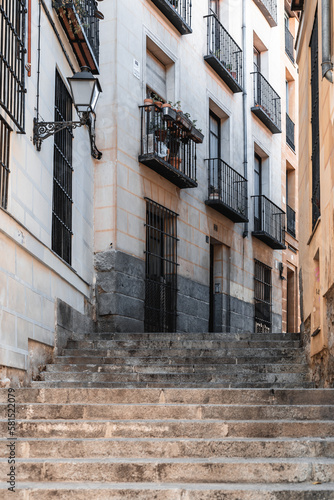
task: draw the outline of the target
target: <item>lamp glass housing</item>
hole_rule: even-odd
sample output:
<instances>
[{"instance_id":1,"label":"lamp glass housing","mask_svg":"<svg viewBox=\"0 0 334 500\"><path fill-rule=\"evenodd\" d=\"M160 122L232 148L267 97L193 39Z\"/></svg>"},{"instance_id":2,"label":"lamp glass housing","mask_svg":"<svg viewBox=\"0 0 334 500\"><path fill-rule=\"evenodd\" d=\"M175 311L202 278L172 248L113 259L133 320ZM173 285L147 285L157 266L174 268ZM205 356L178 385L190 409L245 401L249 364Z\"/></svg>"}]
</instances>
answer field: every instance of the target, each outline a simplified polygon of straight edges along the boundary
<instances>
[{"instance_id":1,"label":"lamp glass housing","mask_svg":"<svg viewBox=\"0 0 334 500\"><path fill-rule=\"evenodd\" d=\"M78 113L87 113L92 111L94 112L101 89L98 79L93 76L91 72L87 71L83 71L78 73L67 79L70 86L74 105Z\"/></svg>"}]
</instances>

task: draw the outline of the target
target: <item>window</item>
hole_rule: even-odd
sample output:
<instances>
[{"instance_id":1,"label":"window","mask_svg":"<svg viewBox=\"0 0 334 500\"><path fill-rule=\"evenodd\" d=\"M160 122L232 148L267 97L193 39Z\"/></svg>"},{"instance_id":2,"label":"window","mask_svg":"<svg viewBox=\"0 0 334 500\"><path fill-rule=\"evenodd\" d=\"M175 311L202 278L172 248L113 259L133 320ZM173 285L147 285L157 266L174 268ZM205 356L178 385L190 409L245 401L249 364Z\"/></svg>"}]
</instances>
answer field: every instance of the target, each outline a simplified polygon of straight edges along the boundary
<instances>
[{"instance_id":1,"label":"window","mask_svg":"<svg viewBox=\"0 0 334 500\"><path fill-rule=\"evenodd\" d=\"M219 0L210 0L210 9L219 19Z\"/></svg>"},{"instance_id":2,"label":"window","mask_svg":"<svg viewBox=\"0 0 334 500\"><path fill-rule=\"evenodd\" d=\"M254 207L255 213L254 212L255 222L255 226L258 219L258 224L261 225L260 219L261 215L261 200L260 196L262 195L262 161L261 157L255 154L254 159L254 196L256 196L259 198L255 198L255 203Z\"/></svg>"},{"instance_id":3,"label":"window","mask_svg":"<svg viewBox=\"0 0 334 500\"><path fill-rule=\"evenodd\" d=\"M312 135L312 230L320 216L320 155L319 132L319 92L318 67L319 63L318 58L318 15L316 11L314 24L310 42L311 60L311 87L312 109L311 113Z\"/></svg>"},{"instance_id":4,"label":"window","mask_svg":"<svg viewBox=\"0 0 334 500\"><path fill-rule=\"evenodd\" d=\"M174 332L176 328L177 277L177 214L153 201L146 198L146 269L145 292L145 331L150 332Z\"/></svg>"},{"instance_id":5,"label":"window","mask_svg":"<svg viewBox=\"0 0 334 500\"><path fill-rule=\"evenodd\" d=\"M0 12L0 104L22 133L24 131L25 74L25 16L26 12L25 5L25 0L9 0L11 1L1 2Z\"/></svg>"},{"instance_id":6,"label":"window","mask_svg":"<svg viewBox=\"0 0 334 500\"><path fill-rule=\"evenodd\" d=\"M11 128L7 124L4 119L0 115L0 204L3 209L7 209L8 191L9 164L9 158L10 136Z\"/></svg>"},{"instance_id":7,"label":"window","mask_svg":"<svg viewBox=\"0 0 334 500\"><path fill-rule=\"evenodd\" d=\"M155 93L166 102L167 96L167 85L166 70L166 66L149 51L147 51L146 60L146 77L147 93L147 97L151 97Z\"/></svg>"},{"instance_id":8,"label":"window","mask_svg":"<svg viewBox=\"0 0 334 500\"><path fill-rule=\"evenodd\" d=\"M220 190L219 175L219 169L221 153L220 149L220 120L214 113L210 111L209 132L209 143L210 173L209 171L210 179L210 184L209 188L210 192L214 192L215 189L219 191Z\"/></svg>"},{"instance_id":9,"label":"window","mask_svg":"<svg viewBox=\"0 0 334 500\"><path fill-rule=\"evenodd\" d=\"M54 139L54 156L53 201L52 234L52 248L62 259L71 264L72 212L72 143L73 135L71 129L63 129L55 134ZM69 93L60 75L56 71L55 94L55 121L72 121L72 101Z\"/></svg>"},{"instance_id":10,"label":"window","mask_svg":"<svg viewBox=\"0 0 334 500\"><path fill-rule=\"evenodd\" d=\"M271 268L259 261L255 260L255 291L254 295L255 301L255 333L270 333L272 324L272 293L271 272Z\"/></svg>"}]
</instances>

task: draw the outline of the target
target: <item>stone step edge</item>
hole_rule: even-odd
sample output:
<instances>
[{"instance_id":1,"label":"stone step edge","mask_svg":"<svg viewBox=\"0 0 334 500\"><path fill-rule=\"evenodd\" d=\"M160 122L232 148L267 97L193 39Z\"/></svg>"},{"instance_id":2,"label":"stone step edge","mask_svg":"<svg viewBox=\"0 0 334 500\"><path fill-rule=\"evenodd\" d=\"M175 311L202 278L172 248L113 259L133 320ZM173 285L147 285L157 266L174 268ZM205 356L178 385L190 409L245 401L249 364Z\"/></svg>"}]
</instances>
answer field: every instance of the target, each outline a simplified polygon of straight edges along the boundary
<instances>
[{"instance_id":1,"label":"stone step edge","mask_svg":"<svg viewBox=\"0 0 334 500\"><path fill-rule=\"evenodd\" d=\"M169 418L159 419L123 419L119 420L111 419L98 419L94 420L90 419L76 419L15 419L16 424L23 423L27 424L30 423L37 424L35 423L53 424L57 423L66 424L66 423L75 424L87 423L92 424L103 423L108 424L113 423L121 425L125 423L132 423L134 422L155 424L172 423L205 424L216 423L226 424L224 423L237 424L294 424L292 425L301 424L309 426L315 424L330 425L334 424L334 420L322 420L318 419L316 420L294 419L296 420L275 418L271 419L257 419L251 420L247 419L243 420L233 419L214 419L210 418L204 419L186 419L182 418L178 419ZM7 423L8 419L0 419L0 424Z\"/></svg>"},{"instance_id":2,"label":"stone step edge","mask_svg":"<svg viewBox=\"0 0 334 500\"><path fill-rule=\"evenodd\" d=\"M160 491L180 489L180 490L201 491L213 490L242 491L286 491L334 491L334 482L318 484L306 483L291 483L287 484L277 483L186 483L121 483L110 483L90 482L86 485L69 482L17 482L17 491L33 489L50 491L51 490L80 490L84 491L97 490L117 490L121 491L128 490L155 490ZM0 483L0 490L7 489L8 485L5 483Z\"/></svg>"},{"instance_id":3,"label":"stone step edge","mask_svg":"<svg viewBox=\"0 0 334 500\"><path fill-rule=\"evenodd\" d=\"M334 465L334 458L322 457L297 457L289 458L281 457L277 458L265 457L248 458L240 457L221 457L199 458L162 458L158 457L152 458L132 458L118 457L107 458L103 457L89 458L16 458L17 465L25 463L40 464L48 463L53 464L75 463L90 464L94 464L98 463L103 464L151 464L155 465L162 464L201 464L205 465L216 464L235 464L239 465L252 464L303 464ZM0 464L8 464L8 457L6 458L0 458Z\"/></svg>"},{"instance_id":4,"label":"stone step edge","mask_svg":"<svg viewBox=\"0 0 334 500\"><path fill-rule=\"evenodd\" d=\"M66 437L62 438L58 437L47 438L39 437L17 437L16 442L20 443L33 442L49 442L53 443L72 442L79 442L83 443L90 442L140 442L144 443L171 442L181 443L185 442L189 443L196 442L205 443L209 442L222 443L232 443L236 442L259 443L263 442L274 443L292 443L290 442L303 443L308 442L325 444L334 442L334 437L280 437L230 437L217 438L212 437L206 438L194 437L196 438L182 437L161 437L157 438L149 437L136 438L136 437L129 438L121 437L112 437L108 438L104 437L89 437L91 438ZM0 443L8 443L8 437L1 438L0 437Z\"/></svg>"}]
</instances>

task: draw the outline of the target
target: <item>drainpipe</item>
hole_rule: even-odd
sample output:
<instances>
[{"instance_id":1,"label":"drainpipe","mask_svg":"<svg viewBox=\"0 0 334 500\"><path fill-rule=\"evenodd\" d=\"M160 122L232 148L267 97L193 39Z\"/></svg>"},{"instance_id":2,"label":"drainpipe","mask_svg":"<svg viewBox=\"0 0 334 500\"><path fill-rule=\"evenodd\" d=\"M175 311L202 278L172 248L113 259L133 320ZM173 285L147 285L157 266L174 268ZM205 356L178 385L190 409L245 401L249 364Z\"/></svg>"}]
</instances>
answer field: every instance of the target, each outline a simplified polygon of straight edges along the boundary
<instances>
[{"instance_id":1,"label":"drainpipe","mask_svg":"<svg viewBox=\"0 0 334 500\"><path fill-rule=\"evenodd\" d=\"M246 37L246 0L242 0L242 39L243 61L243 150L244 148L243 154L244 176L248 181L248 168L247 133L247 86L246 63L247 65L246 56L246 46L247 42ZM243 236L244 238L248 236L248 223L244 223L244 229ZM248 182L246 184L246 194L247 206L248 204Z\"/></svg>"},{"instance_id":2,"label":"drainpipe","mask_svg":"<svg viewBox=\"0 0 334 500\"><path fill-rule=\"evenodd\" d=\"M322 77L327 79L329 82L333 83L333 65L331 59L331 0L322 0L322 65Z\"/></svg>"}]
</instances>

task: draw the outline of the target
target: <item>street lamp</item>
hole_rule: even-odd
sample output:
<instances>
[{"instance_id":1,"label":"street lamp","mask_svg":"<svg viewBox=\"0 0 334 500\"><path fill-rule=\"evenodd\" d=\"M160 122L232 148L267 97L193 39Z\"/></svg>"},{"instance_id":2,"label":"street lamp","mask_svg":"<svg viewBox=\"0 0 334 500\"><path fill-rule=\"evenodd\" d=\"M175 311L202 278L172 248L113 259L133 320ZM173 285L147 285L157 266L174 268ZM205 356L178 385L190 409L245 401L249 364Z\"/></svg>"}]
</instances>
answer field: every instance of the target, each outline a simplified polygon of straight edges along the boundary
<instances>
[{"instance_id":1,"label":"street lamp","mask_svg":"<svg viewBox=\"0 0 334 500\"><path fill-rule=\"evenodd\" d=\"M88 125L91 145L91 155L96 159L101 159L102 154L97 148L95 144L95 119L96 121L95 109L98 98L102 90L98 79L94 77L88 68L83 67L81 72L76 73L71 77L67 78L71 91L73 103L81 121L70 121L50 122L38 121L38 118L34 118L33 142L39 152L41 148L42 141L60 131L66 128L74 129L83 125Z\"/></svg>"}]
</instances>

